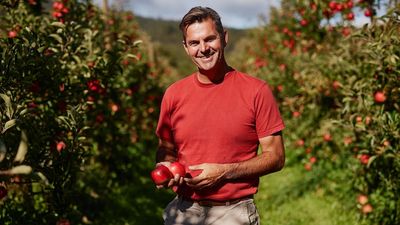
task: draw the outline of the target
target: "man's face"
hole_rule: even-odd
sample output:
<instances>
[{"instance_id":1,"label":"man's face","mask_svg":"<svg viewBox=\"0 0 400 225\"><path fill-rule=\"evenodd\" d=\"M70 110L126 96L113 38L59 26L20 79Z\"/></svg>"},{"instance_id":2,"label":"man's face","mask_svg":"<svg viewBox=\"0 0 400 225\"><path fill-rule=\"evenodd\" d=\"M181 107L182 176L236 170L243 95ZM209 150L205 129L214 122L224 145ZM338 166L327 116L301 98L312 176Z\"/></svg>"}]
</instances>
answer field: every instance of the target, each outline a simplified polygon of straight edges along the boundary
<instances>
[{"instance_id":1,"label":"man's face","mask_svg":"<svg viewBox=\"0 0 400 225\"><path fill-rule=\"evenodd\" d=\"M211 19L206 19L199 23L195 23L188 26L186 30L186 38L184 46L187 53L199 69L207 71L211 70L217 67L221 63L223 63L224 48L226 44L226 31L224 37L220 37L220 35L217 31L216 27L214 23Z\"/></svg>"}]
</instances>

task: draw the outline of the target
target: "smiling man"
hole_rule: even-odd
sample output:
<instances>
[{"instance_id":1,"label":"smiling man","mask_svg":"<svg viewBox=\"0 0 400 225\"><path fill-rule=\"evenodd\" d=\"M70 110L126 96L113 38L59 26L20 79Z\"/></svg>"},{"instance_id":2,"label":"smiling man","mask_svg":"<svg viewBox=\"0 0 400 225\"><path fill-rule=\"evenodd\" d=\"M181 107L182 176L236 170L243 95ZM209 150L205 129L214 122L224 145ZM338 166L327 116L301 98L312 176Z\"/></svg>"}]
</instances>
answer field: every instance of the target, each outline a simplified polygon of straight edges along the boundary
<instances>
[{"instance_id":1,"label":"smiling man","mask_svg":"<svg viewBox=\"0 0 400 225\"><path fill-rule=\"evenodd\" d=\"M166 184L157 187L171 187L177 193L177 197L169 203L164 212L163 217L166 225L189 224L239 225L248 224L259 224L259 217L253 198L258 189L259 177L283 169L285 158L282 131L284 127L276 102L266 82L236 70L228 65L224 56L224 50L228 41L228 33L223 27L219 15L213 9L205 7L194 7L182 19L180 26L183 36L183 47L199 70L168 87L163 98L156 134L159 138L159 146L156 159L158 163L169 167L171 162L177 161L186 166L187 175L183 177L177 175ZM258 155L258 146L262 149Z\"/></svg>"}]
</instances>

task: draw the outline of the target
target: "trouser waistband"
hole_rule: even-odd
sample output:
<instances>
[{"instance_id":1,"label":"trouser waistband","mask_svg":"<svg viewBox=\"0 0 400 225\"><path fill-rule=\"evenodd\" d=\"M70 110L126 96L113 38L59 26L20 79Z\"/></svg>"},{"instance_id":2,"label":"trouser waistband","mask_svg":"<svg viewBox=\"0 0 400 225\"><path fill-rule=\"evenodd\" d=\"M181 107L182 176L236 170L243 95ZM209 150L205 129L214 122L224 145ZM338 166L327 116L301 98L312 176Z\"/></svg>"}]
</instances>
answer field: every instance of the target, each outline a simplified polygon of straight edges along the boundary
<instances>
[{"instance_id":1,"label":"trouser waistband","mask_svg":"<svg viewBox=\"0 0 400 225\"><path fill-rule=\"evenodd\" d=\"M199 200L194 200L190 198L182 196L179 196L179 198L183 199L183 200L199 204L201 206L205 206L209 207L214 206L227 206L235 204L241 201L246 200L253 199L254 196L252 195L248 195L250 196L245 196L243 197L230 200L225 200L227 201L221 200L221 201L205 199Z\"/></svg>"}]
</instances>

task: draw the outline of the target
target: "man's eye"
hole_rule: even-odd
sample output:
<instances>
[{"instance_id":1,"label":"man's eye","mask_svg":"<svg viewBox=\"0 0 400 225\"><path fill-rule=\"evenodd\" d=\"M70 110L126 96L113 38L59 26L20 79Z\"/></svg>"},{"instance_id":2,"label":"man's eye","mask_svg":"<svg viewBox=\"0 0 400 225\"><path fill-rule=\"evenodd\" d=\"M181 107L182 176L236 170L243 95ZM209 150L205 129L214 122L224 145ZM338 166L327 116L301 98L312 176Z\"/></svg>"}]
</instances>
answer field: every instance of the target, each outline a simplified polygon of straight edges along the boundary
<instances>
[{"instance_id":1,"label":"man's eye","mask_svg":"<svg viewBox=\"0 0 400 225\"><path fill-rule=\"evenodd\" d=\"M189 46L194 47L198 45L199 44L195 42L191 42L190 41Z\"/></svg>"},{"instance_id":2,"label":"man's eye","mask_svg":"<svg viewBox=\"0 0 400 225\"><path fill-rule=\"evenodd\" d=\"M218 39L217 37L211 37L207 39L206 38L206 42L212 42Z\"/></svg>"}]
</instances>

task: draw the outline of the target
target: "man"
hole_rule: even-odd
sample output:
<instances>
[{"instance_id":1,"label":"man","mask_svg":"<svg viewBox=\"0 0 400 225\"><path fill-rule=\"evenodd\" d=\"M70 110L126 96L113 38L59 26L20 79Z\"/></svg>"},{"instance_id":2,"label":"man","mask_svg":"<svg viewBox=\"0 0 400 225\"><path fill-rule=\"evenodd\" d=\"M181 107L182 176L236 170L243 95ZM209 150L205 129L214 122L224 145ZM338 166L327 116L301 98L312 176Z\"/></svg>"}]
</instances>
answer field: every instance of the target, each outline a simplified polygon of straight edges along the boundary
<instances>
[{"instance_id":1,"label":"man","mask_svg":"<svg viewBox=\"0 0 400 225\"><path fill-rule=\"evenodd\" d=\"M165 208L163 217L166 224L201 224L228 225L259 224L259 217L252 197L257 191L260 176L280 170L284 165L285 157L281 131L284 127L279 111L268 85L263 81L240 72L230 67L225 60L224 51L229 37L221 23L220 17L213 9L205 7L194 7L183 18L180 25L183 35L183 47L198 69L195 73L171 85L164 94L156 133L159 138L159 147L157 151L157 163L169 166L171 162L177 161L186 166L187 173L184 178L177 175L164 187L172 187L178 196ZM261 146L261 153L257 154L258 146Z\"/></svg>"}]
</instances>

